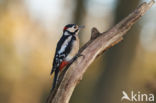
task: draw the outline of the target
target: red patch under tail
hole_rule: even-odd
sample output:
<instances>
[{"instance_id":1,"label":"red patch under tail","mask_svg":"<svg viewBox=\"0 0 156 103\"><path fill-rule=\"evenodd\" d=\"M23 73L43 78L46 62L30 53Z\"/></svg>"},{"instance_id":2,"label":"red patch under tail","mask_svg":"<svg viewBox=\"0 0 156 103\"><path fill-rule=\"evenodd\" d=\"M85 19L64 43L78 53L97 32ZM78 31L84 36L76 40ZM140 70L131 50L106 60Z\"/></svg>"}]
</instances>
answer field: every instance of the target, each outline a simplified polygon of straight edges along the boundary
<instances>
[{"instance_id":1,"label":"red patch under tail","mask_svg":"<svg viewBox=\"0 0 156 103\"><path fill-rule=\"evenodd\" d=\"M64 61L60 64L59 69L60 71L66 66L69 64L67 61Z\"/></svg>"}]
</instances>

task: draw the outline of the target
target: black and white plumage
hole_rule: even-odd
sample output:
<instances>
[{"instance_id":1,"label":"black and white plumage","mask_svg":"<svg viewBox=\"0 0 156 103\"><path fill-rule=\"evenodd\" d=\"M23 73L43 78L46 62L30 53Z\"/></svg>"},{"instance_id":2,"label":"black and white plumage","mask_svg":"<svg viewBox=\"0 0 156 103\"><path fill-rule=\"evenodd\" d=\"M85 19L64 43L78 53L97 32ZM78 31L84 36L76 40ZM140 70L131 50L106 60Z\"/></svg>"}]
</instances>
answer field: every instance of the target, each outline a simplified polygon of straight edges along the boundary
<instances>
[{"instance_id":1,"label":"black and white plumage","mask_svg":"<svg viewBox=\"0 0 156 103\"><path fill-rule=\"evenodd\" d=\"M54 71L55 72L53 84L53 88L55 88L56 83L58 74L67 64L69 64L78 52L79 50L79 39L78 34L81 27L82 26L80 26L73 24L69 24L64 27L63 34L60 40L58 41L55 54L53 62L53 66L51 71L51 75Z\"/></svg>"}]
</instances>

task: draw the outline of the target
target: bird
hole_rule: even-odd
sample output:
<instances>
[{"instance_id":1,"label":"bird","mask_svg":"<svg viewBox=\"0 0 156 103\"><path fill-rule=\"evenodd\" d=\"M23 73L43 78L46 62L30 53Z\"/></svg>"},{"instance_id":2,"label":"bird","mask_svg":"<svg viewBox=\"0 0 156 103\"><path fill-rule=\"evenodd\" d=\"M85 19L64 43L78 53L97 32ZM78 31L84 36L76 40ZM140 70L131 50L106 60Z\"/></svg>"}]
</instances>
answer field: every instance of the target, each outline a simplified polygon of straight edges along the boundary
<instances>
[{"instance_id":1,"label":"bird","mask_svg":"<svg viewBox=\"0 0 156 103\"><path fill-rule=\"evenodd\" d=\"M63 34L57 44L55 54L52 65L52 69L50 74L52 75L54 73L53 85L52 89L54 89L57 83L58 79L58 75L62 70L64 68L69 64L71 63L74 58L77 54L79 50L79 35L78 37L79 31L83 28L85 27L83 26L79 26L75 24L69 24L65 25L65 26L63 30Z\"/></svg>"}]
</instances>

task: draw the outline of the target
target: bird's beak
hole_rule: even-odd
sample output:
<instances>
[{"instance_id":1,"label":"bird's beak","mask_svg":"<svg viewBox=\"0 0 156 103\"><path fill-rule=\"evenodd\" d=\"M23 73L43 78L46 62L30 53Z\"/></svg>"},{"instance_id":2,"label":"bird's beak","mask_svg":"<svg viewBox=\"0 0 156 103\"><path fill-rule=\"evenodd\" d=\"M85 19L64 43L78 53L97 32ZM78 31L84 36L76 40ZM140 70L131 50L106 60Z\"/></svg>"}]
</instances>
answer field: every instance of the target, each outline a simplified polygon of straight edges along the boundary
<instances>
[{"instance_id":1,"label":"bird's beak","mask_svg":"<svg viewBox=\"0 0 156 103\"><path fill-rule=\"evenodd\" d=\"M86 28L84 27L86 26L82 25L77 28L81 29Z\"/></svg>"}]
</instances>

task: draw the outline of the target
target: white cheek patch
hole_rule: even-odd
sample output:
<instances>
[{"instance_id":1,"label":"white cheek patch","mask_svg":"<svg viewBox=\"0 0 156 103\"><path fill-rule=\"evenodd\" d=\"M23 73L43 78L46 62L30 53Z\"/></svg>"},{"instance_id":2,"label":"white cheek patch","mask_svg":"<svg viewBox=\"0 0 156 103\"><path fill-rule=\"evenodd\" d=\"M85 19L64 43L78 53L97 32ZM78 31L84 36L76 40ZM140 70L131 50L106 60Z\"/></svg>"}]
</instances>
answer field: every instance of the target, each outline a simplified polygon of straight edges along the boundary
<instances>
[{"instance_id":1,"label":"white cheek patch","mask_svg":"<svg viewBox=\"0 0 156 103\"><path fill-rule=\"evenodd\" d=\"M62 46L61 47L61 48L58 52L59 54L63 53L71 40L72 36L69 36L64 42Z\"/></svg>"},{"instance_id":2,"label":"white cheek patch","mask_svg":"<svg viewBox=\"0 0 156 103\"><path fill-rule=\"evenodd\" d=\"M71 32L75 32L75 31L74 27L66 29Z\"/></svg>"}]
</instances>

